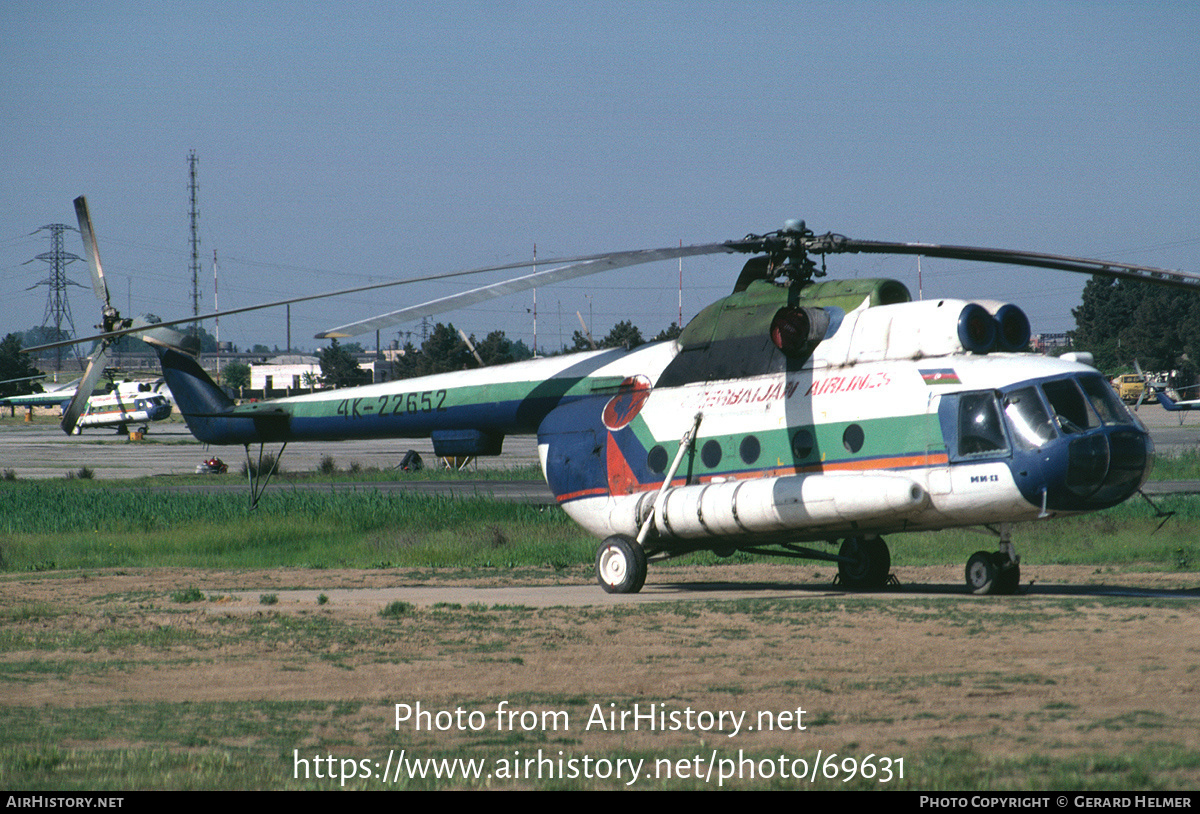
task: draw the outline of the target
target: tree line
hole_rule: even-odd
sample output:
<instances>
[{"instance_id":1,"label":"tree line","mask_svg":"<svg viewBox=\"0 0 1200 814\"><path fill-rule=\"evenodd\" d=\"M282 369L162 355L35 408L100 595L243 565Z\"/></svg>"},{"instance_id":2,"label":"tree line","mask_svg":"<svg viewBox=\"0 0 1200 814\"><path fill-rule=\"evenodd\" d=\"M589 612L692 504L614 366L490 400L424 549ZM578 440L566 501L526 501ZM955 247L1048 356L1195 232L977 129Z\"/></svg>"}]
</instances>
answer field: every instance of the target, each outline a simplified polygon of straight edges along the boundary
<instances>
[{"instance_id":1,"label":"tree line","mask_svg":"<svg viewBox=\"0 0 1200 814\"><path fill-rule=\"evenodd\" d=\"M452 323L437 323L419 348L407 341L392 363L392 378L403 379L520 361L534 357L534 352L521 340L510 340L502 330L491 331L481 341L471 334L466 341ZM368 378L366 373L358 369L354 354L364 352L357 344L341 346L336 339L317 353L321 368L323 385L340 387L361 383ZM646 342L638 328L626 320L616 324L606 336L595 340L576 330L571 344L553 355L596 349L636 347ZM680 332L679 326L674 324L657 334L652 341L676 338Z\"/></svg>"},{"instance_id":2,"label":"tree line","mask_svg":"<svg viewBox=\"0 0 1200 814\"><path fill-rule=\"evenodd\" d=\"M1073 350L1092 352L1097 368L1110 374L1133 369L1136 361L1144 371L1176 371L1178 379L1190 384L1196 380L1200 355L1200 294L1139 281L1116 280L1093 275L1084 288L1081 305L1072 311L1077 326L1070 334Z\"/></svg>"}]
</instances>

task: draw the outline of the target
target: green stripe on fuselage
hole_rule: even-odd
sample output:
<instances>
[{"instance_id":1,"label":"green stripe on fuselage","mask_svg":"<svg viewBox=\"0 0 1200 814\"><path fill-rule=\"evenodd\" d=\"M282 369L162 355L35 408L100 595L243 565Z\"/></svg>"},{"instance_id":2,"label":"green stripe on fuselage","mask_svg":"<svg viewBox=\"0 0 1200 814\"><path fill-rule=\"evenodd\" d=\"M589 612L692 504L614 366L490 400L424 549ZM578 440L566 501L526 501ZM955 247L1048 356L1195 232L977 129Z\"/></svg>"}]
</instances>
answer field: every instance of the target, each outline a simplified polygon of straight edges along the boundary
<instances>
[{"instance_id":1,"label":"green stripe on fuselage","mask_svg":"<svg viewBox=\"0 0 1200 814\"><path fill-rule=\"evenodd\" d=\"M919 414L848 422L842 421L795 427L698 437L682 468L695 477L716 477L779 469L810 471L830 467L852 467L859 462L866 468L905 468L905 464L887 465L890 460L946 454L946 450L937 414ZM647 453L656 445L664 446L668 458L673 457L679 442L678 437L655 438L640 415L630 426ZM705 465L703 451L710 440L718 443L721 455L715 466ZM744 460L741 453L745 440L751 436L758 441L759 455L751 460ZM861 447L852 452L857 434L851 426L861 428ZM796 438L806 432L810 440Z\"/></svg>"}]
</instances>

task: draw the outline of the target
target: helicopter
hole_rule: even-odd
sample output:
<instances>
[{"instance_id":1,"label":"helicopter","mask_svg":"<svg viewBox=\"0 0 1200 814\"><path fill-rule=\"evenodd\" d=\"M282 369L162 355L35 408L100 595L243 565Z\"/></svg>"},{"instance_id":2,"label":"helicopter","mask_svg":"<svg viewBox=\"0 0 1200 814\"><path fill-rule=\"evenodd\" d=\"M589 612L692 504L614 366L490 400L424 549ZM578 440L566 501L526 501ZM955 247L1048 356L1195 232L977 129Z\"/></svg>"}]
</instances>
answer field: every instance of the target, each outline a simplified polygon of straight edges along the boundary
<instances>
[{"instance_id":1,"label":"helicopter","mask_svg":"<svg viewBox=\"0 0 1200 814\"><path fill-rule=\"evenodd\" d=\"M1159 404L1164 407L1165 410L1173 412L1185 412L1200 409L1200 399L1178 400L1171 398L1166 392L1165 388L1152 387L1151 389L1157 396Z\"/></svg>"},{"instance_id":2,"label":"helicopter","mask_svg":"<svg viewBox=\"0 0 1200 814\"><path fill-rule=\"evenodd\" d=\"M153 392L151 384L130 382L128 387L120 386L105 394L90 396L74 427L74 434L81 434L85 427L98 428L113 428L118 435L128 435L130 425L139 425L141 432L146 432L150 423L167 419L172 411L171 402L165 394ZM70 408L70 400L63 399L63 411Z\"/></svg>"},{"instance_id":3,"label":"helicopter","mask_svg":"<svg viewBox=\"0 0 1200 814\"><path fill-rule=\"evenodd\" d=\"M1198 288L1200 276L1156 268L1013 250L859 240L831 233L817 235L801 221L788 221L782 230L716 243L593 255L546 262L550 268L322 332L317 338L350 336L548 283L642 263L709 254L750 254L730 294L700 311L674 340L527 361L237 405L186 351L172 325L196 321L196 316L147 326L121 317L109 301L85 199L74 202L103 318L99 343L83 382L104 359L108 345L126 333L139 333L157 352L165 379L191 433L206 444L249 446L298 441L429 437L438 457L500 455L507 434L536 434L543 474L558 503L569 516L598 539L595 579L607 593L635 593L643 587L650 563L700 551L770 555L835 562L842 588L878 591L890 580L891 558L885 535L960 527L980 527L998 539L996 551L975 551L966 562L965 585L976 594L1012 594L1020 585L1020 560L1012 536L1013 524L1105 509L1138 493L1152 466L1151 436L1082 353L1051 358L1029 353L1030 321L1016 304L948 299L913 301L904 284L888 279L823 280L827 256L848 253L912 254L1064 270ZM338 294L534 265L515 263L382 283L222 312L235 313ZM71 404L61 426L70 433L79 419L79 405ZM252 506L266 486L251 479Z\"/></svg>"},{"instance_id":4,"label":"helicopter","mask_svg":"<svg viewBox=\"0 0 1200 814\"><path fill-rule=\"evenodd\" d=\"M75 425L73 434L80 435L84 428L111 427L120 435L126 435L130 425L137 424L144 433L149 424L169 417L172 409L169 391L162 392L165 386L161 381L157 383L128 380L118 382L114 380L101 391L92 393ZM0 399L0 407L23 407L29 410L56 406L65 411L74 399L80 379L44 391ZM111 380L113 371L105 371Z\"/></svg>"}]
</instances>

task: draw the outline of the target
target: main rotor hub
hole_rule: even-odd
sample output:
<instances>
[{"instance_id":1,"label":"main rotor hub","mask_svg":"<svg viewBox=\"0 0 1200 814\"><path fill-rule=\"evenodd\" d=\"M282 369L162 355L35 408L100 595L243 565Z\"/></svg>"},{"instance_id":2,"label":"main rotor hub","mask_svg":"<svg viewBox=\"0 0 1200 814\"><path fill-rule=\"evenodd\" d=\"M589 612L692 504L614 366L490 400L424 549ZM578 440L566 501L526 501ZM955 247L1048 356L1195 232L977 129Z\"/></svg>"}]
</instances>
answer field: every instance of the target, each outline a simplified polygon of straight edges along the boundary
<instances>
[{"instance_id":1,"label":"main rotor hub","mask_svg":"<svg viewBox=\"0 0 1200 814\"><path fill-rule=\"evenodd\" d=\"M749 234L740 241L730 241L726 244L736 251L765 254L768 258L767 279L773 280L784 276L795 282L805 283L816 277L824 277L826 273L823 258L825 254L844 250L841 245L847 240L844 236L828 233L818 236L806 226L805 220L789 219L782 229L761 235ZM822 262L819 268L810 255L821 255Z\"/></svg>"}]
</instances>

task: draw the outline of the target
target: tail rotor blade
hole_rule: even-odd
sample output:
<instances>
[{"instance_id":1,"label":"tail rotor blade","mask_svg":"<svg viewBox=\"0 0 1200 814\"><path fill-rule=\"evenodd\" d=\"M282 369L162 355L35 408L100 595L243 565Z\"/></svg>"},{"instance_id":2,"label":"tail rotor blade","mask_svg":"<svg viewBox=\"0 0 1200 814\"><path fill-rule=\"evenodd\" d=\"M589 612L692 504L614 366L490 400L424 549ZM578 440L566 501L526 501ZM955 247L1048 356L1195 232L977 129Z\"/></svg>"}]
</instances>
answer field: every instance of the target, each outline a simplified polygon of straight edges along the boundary
<instances>
[{"instance_id":1,"label":"tail rotor blade","mask_svg":"<svg viewBox=\"0 0 1200 814\"><path fill-rule=\"evenodd\" d=\"M75 394L64 413L60 426L66 434L71 435L75 430L79 420L97 383L103 374L109 357L108 345L104 344L91 359Z\"/></svg>"},{"instance_id":2,"label":"tail rotor blade","mask_svg":"<svg viewBox=\"0 0 1200 814\"><path fill-rule=\"evenodd\" d=\"M110 307L110 300L99 255L97 243L85 196L79 196L74 202L79 226L88 263L91 270L94 290L97 297L105 307Z\"/></svg>"}]
</instances>

